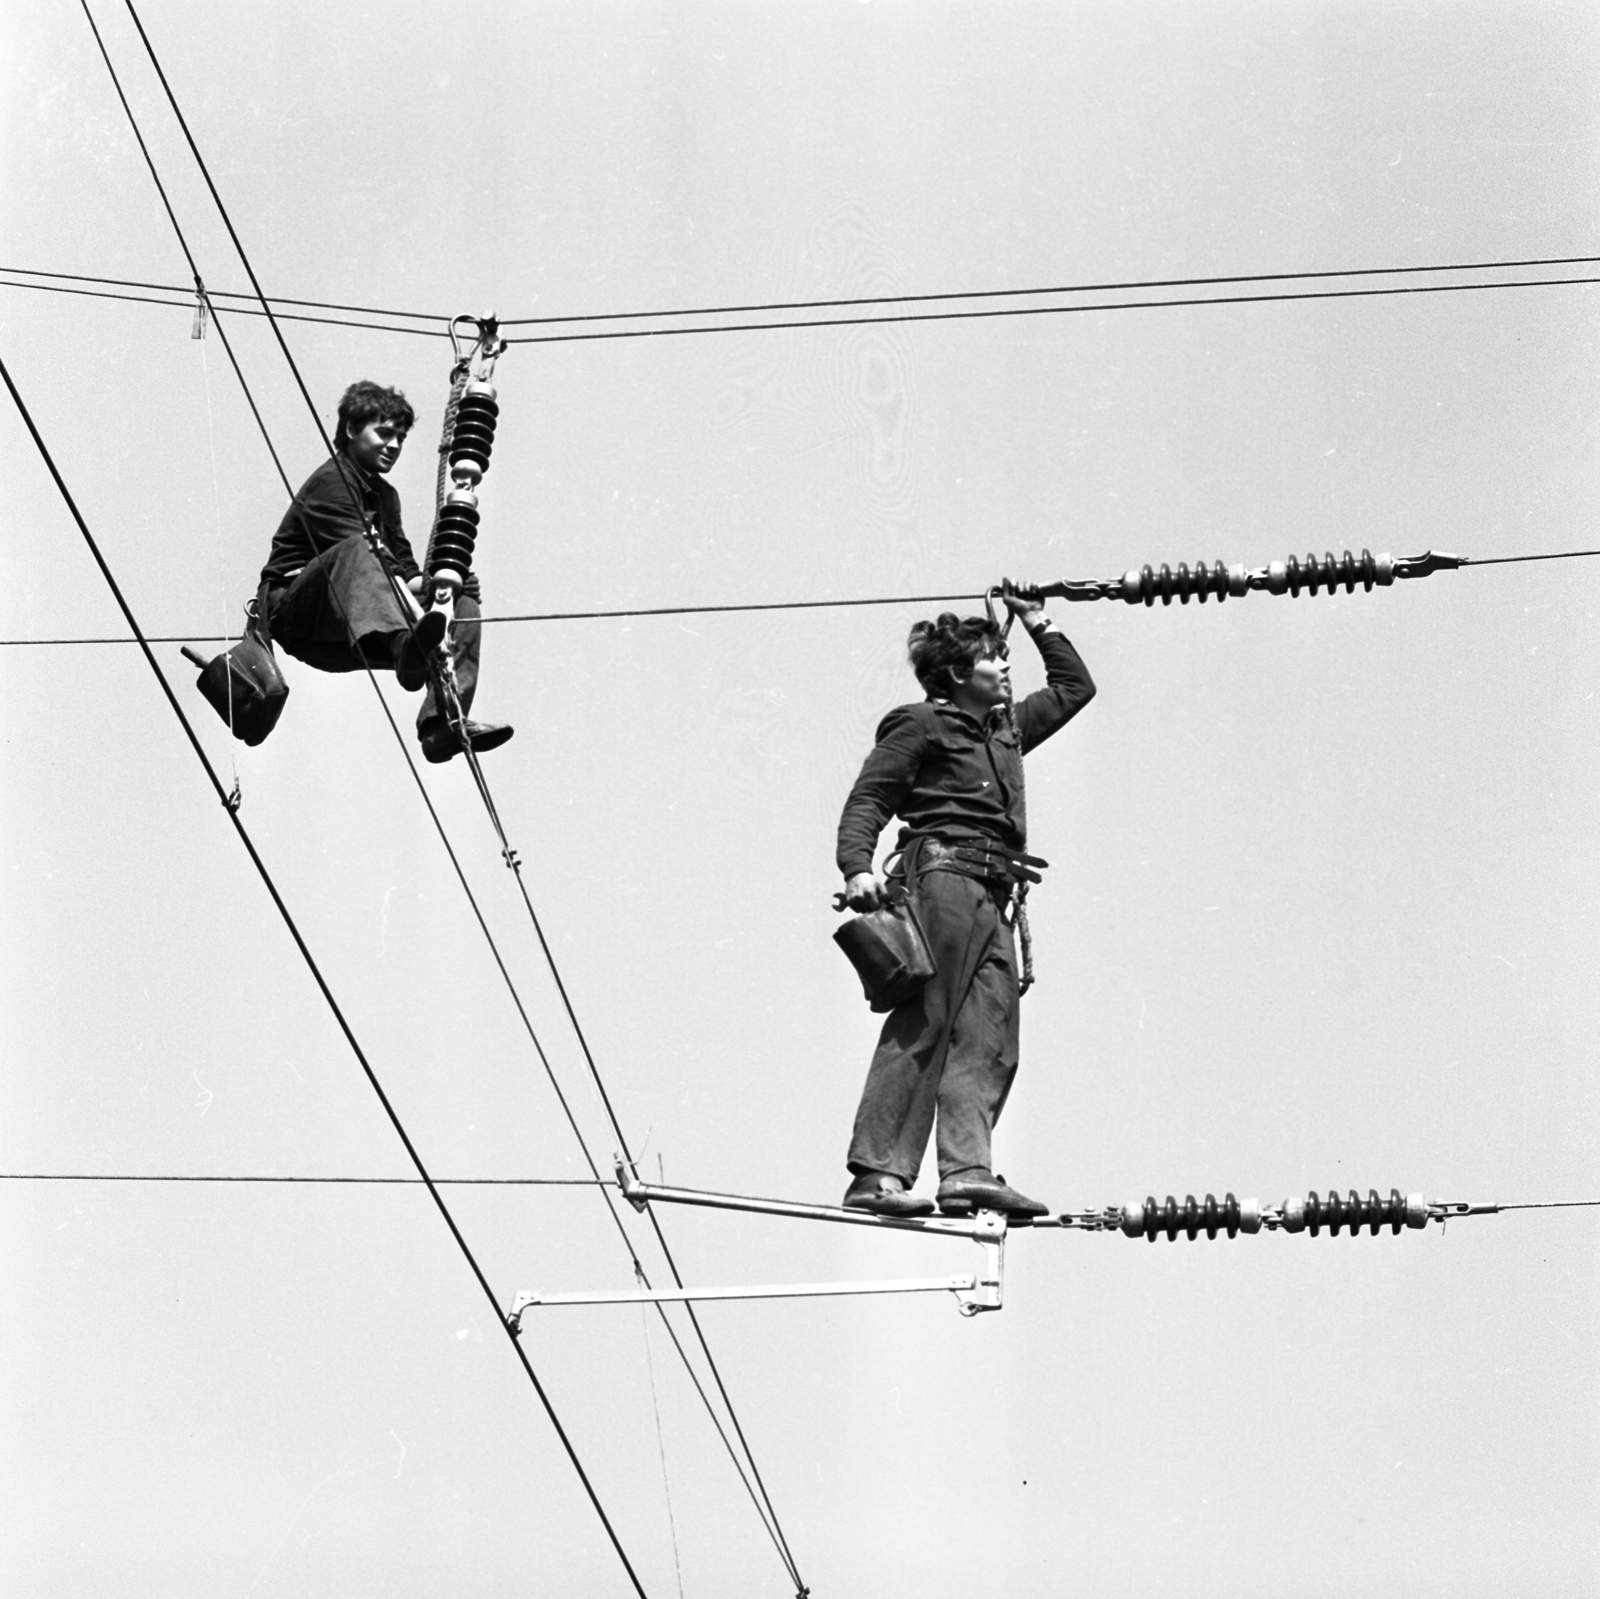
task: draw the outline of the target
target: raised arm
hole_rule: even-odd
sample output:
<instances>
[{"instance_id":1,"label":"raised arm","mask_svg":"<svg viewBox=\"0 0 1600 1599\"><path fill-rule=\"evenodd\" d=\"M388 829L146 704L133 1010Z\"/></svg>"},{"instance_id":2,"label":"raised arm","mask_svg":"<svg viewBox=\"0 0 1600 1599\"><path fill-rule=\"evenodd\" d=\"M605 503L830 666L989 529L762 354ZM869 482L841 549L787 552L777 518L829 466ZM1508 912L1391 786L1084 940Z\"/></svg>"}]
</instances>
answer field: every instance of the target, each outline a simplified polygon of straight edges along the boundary
<instances>
[{"instance_id":1,"label":"raised arm","mask_svg":"<svg viewBox=\"0 0 1600 1599\"><path fill-rule=\"evenodd\" d=\"M1042 611L1042 606L1013 606L1045 664L1046 686L1027 696L1013 708L1022 751L1026 753L1059 730L1092 700L1097 688L1076 649Z\"/></svg>"}]
</instances>

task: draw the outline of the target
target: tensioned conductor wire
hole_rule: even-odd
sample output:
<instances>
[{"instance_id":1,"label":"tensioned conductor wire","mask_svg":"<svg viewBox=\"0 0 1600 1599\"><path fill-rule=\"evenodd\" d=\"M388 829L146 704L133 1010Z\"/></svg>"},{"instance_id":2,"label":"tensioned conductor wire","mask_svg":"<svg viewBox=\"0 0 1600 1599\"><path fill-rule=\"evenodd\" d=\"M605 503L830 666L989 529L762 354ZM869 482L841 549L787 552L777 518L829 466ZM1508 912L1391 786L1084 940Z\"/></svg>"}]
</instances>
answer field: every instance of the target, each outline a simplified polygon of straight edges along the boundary
<instances>
[{"instance_id":1,"label":"tensioned conductor wire","mask_svg":"<svg viewBox=\"0 0 1600 1599\"><path fill-rule=\"evenodd\" d=\"M1483 282L1393 285L1375 288L1341 288L1216 296L1173 297L1074 304L871 314L842 317L730 322L687 326L658 325L593 332L561 332L507 337L506 345L590 342L765 331L786 331L926 322L947 322L1102 312L1316 301L1588 285L1600 282L1600 277L1583 276ZM435 338L447 337L442 330L425 326L409 327L271 309L264 297L258 306L238 305L228 308L238 314L264 316L275 324L279 320ZM1 279L0 286L178 307L187 302L135 294ZM560 324L611 321L620 313L549 319ZM1012 296L1025 291L1001 290L993 293ZM910 299L945 299L937 296L906 296ZM654 313L663 320L682 313ZM1406 268L1399 272L1439 270L1428 268ZM1268 278L1237 281L1276 281Z\"/></svg>"},{"instance_id":2,"label":"tensioned conductor wire","mask_svg":"<svg viewBox=\"0 0 1600 1599\"><path fill-rule=\"evenodd\" d=\"M980 591L963 594L878 596L829 599L624 608L488 615L478 619L485 624L536 623L771 612L909 605L954 604L983 598ZM1555 561L1600 556L1599 548L1494 557L1460 557L1461 567ZM89 636L34 639L12 638L0 639L0 647L14 646L119 645L131 642L119 637ZM173 636L151 636L151 643L179 643L204 639L203 635L192 632Z\"/></svg>"},{"instance_id":3,"label":"tensioned conductor wire","mask_svg":"<svg viewBox=\"0 0 1600 1599\"><path fill-rule=\"evenodd\" d=\"M319 416L292 354L289 349L253 269L235 228L212 179L209 170L189 128L159 60L138 16L137 12L131 0L125 0L126 7L143 43L150 60L165 93L169 104L189 146L192 155L203 177L209 192L229 235L263 311L272 327L281 351L289 367L326 446L332 453L332 444L322 426ZM762 1519L772 1537L787 1571L794 1581L798 1592L803 1594L806 1590L777 1519L776 1513L744 1434L708 1344L691 1307L690 1314L704 1356L711 1370L726 1409L744 1450L751 1474L760 1490L761 1498L757 1500L752 1490L751 1496ZM467 762L489 813L490 819L502 841L506 860L515 869L517 864L514 853L505 842L505 836L496 813L492 798L484 781L474 753L468 744L466 751ZM676 1266L667 1248L658 1223L652 1215L651 1223L678 1284L682 1287L682 1279L678 1275ZM526 889L521 882L520 870L516 870L516 874L525 904L532 916L532 907L527 895ZM385 702L384 706L385 712L404 751L404 743ZM414 765L410 760L409 752L405 752L408 764L420 790L422 786ZM597 1077L592 1057L589 1053L585 1042L585 1055L590 1064L591 1075ZM428 807L443 837L443 830L430 801ZM454 850L450 850L452 861L457 867L458 876L462 876L463 886L466 878L460 872L459 864L455 862ZM690 1375L698 1390L700 1384L691 1369ZM713 1420L721 1433L721 1425L713 1414ZM607 1205L611 1205L610 1195L606 1195ZM87 0L82 1L87 15ZM550 959L548 948L546 944L546 957ZM594 1162L590 1159L591 1170L594 1170ZM740 1467L740 1477L744 1478L744 1472ZM557 981L560 987L559 973L556 973ZM445 838L446 846L449 850L448 838ZM540 936L541 944L544 942L541 930ZM552 972L556 970L551 959ZM477 910L475 901L473 903L475 914ZM635 1259L636 1268L642 1270ZM618 1544L618 1554L623 1553ZM110 66L109 57L107 57L108 69ZM750 1483L746 1479L747 1491ZM585 1155L587 1160L588 1153L585 1147ZM178 226L174 217L174 227ZM517 1006L521 1010L520 999ZM632 1577L631 1566L628 1571ZM537 1038L534 1045L538 1048ZM702 1398L706 1397L701 1389ZM537 929L537 918L534 923ZM676 1334L673 1340L676 1344ZM735 1460L736 1468L739 1463ZM482 924L481 913L479 919ZM540 1054L543 1059L542 1048ZM664 1323L666 1318L663 1312ZM571 1015L569 1003L568 1010ZM486 925L484 929L487 935Z\"/></svg>"},{"instance_id":4,"label":"tensioned conductor wire","mask_svg":"<svg viewBox=\"0 0 1600 1599\"><path fill-rule=\"evenodd\" d=\"M1219 275L825 299L713 305L699 307L502 318L501 327L564 327L623 321L665 322L684 317L747 316L781 311L808 312L951 302L971 302L1157 290L1514 270L1530 268L1596 265L1600 257L1581 256L1344 269ZM182 294L180 287L158 283L0 266L0 273L63 280L59 283L10 282L8 286L181 306L184 302L64 286L68 284L93 284ZM271 305L348 312L362 318L387 317L434 323L447 322L446 316L273 296ZM437 326L406 328L357 320L278 313L287 319L390 332L448 336ZM1492 283L1397 288L1388 292L1437 292L1437 288L1461 289L1552 286L1595 281L1584 277L1530 280L1504 285ZM688 331L737 331L742 327L799 328L840 324L804 319L768 324L736 324ZM1154 305L1241 303L1235 299L1160 300ZM1072 309L1145 309L1143 301L1125 305L1102 304ZM217 298L250 299L240 291L212 291ZM1036 314L1058 308L1017 307L1011 314ZM1284 299L1328 297L1324 294L1289 294L1275 297ZM638 329L619 336L647 338L652 330ZM851 317L865 323L896 318ZM250 315L266 314L260 307L245 307Z\"/></svg>"},{"instance_id":5,"label":"tensioned conductor wire","mask_svg":"<svg viewBox=\"0 0 1600 1599\"><path fill-rule=\"evenodd\" d=\"M314 958L238 814L226 793L79 509L6 366L0 358L0 376L86 544L194 752L323 997L406 1152L479 1285L494 1310L495 1318L512 1346L635 1591L644 1599L644 1590L579 1457L514 1330L505 1321L496 1295L413 1143Z\"/></svg>"},{"instance_id":6,"label":"tensioned conductor wire","mask_svg":"<svg viewBox=\"0 0 1600 1599\"><path fill-rule=\"evenodd\" d=\"M164 1174L0 1172L0 1181L176 1183L310 1184L323 1185L419 1185L425 1181L419 1177L391 1177L229 1174ZM432 1178L433 1186L616 1186L611 1179L577 1178ZM1493 1207L1496 1212L1561 1208L1600 1208L1600 1198L1595 1199L1500 1202ZM750 1199L755 1196L723 1195L724 1199Z\"/></svg>"},{"instance_id":7,"label":"tensioned conductor wire","mask_svg":"<svg viewBox=\"0 0 1600 1599\"><path fill-rule=\"evenodd\" d=\"M201 297L201 301L205 304L205 293L193 255L189 248L186 238L172 206L167 196L166 191L144 139L136 118L133 115L132 110L122 89L119 77L111 60L93 16L88 7L87 0L81 0L82 8L90 26L112 81L120 102L139 143L141 150L144 154L147 166L155 183L163 204L186 259L189 263L195 278L197 294ZM622 1562L636 1590L642 1595L643 1590L628 1558L620 1543L598 1498L577 1456L573 1447L551 1405L538 1379L526 1354L512 1329L507 1326L500 1314L500 1308L497 1301L495 1301L497 1318L506 1329L508 1336L516 1349L518 1357L535 1388L553 1425L565 1448L571 1461L581 1480L588 1494L596 1512L599 1516L610 1540L619 1558ZM236 375L245 394L267 447L285 487L285 491L292 494L292 488L282 466L264 421L255 403L238 362L234 357L231 345L228 341L220 319L216 319L220 336L223 337L224 345L227 350ZM407 1136L402 1129L394 1112L364 1057L356 1046L354 1038L347 1027L345 1027L346 1034L350 1041L353 1048L357 1048L357 1055L379 1095L386 1110L390 1115L406 1146L408 1153L412 1154L413 1159L423 1180L427 1181L427 1174ZM482 1273L468 1249L464 1239L461 1235L448 1211L444 1206L442 1199L433 1184L429 1183L430 1191L449 1225L453 1234L456 1238L458 1243L465 1253L481 1285L492 1301L494 1301L494 1295ZM397 738L401 744L402 752L405 756L414 778L417 782L419 789L423 788L416 773L414 764L410 762L409 752L405 750L404 741L400 737L399 730L396 726L381 693L378 689L369 666L368 671L368 680L372 682L374 691L377 695L380 703L383 707ZM248 835L244 833L242 826L238 819L236 803L230 803L230 796L221 796L225 807L229 810L230 815L236 825L240 830L241 836L245 841L253 859L257 861L258 868L266 879L265 867L256 855L253 846L249 845ZM186 718L183 718L183 724L197 752L206 766L207 771L211 774L211 768L195 738ZM309 962L311 958L308 951L300 939L298 932L291 923L291 929L304 955ZM178 714L182 717L182 712L177 706L176 700L172 697L170 689L166 685L164 675L160 679L175 710L178 710ZM287 912L268 878L268 886L287 921ZM137 637L139 631L125 603L123 609ZM469 891L469 901L482 926L483 918ZM459 876L460 872L459 864L456 860L453 850L450 850L448 839L446 839L446 846L449 851L453 865L455 865ZM436 826L439 825L437 816L424 790L424 798L427 802L430 813L434 818ZM160 677L159 667L155 666L154 658L146 645L145 654ZM62 490L64 497L67 492L64 485L61 481L59 475L55 473L53 463L51 463L52 473L57 477L57 481ZM80 527L84 533L85 537L89 537L87 528L82 522L81 518L78 518ZM42 440L38 438L37 431L34 430L36 439L42 452L45 450ZM333 1002L331 994L323 983L324 991L331 1005ZM537 1038L534 1038L535 1049L539 1049L541 1059L543 1059L543 1053L539 1046ZM525 1025L529 1026L530 1036L532 1032L531 1026L528 1022L525 1012L522 1012ZM71 503L69 496L67 501L76 518L76 508ZM15 395L15 391L13 386L13 393L20 408L22 403L20 397ZM327 440L326 433L322 434L325 443L331 449L331 442ZM102 568L106 573L109 582L110 580L109 569L102 564ZM320 418L317 418L317 425L320 433L321 429ZM297 370L295 375L298 382L300 377ZM305 394L304 384L300 383L301 389ZM518 1008L521 1013L522 1008L518 999ZM282 344L282 337L280 332L279 337L280 344ZM313 405L313 417L317 416ZM251 270L246 262L246 271ZM285 354L288 354L286 345L284 346ZM162 81L165 88L165 80L163 75ZM317 980L321 983L320 973ZM157 69L159 74L159 63L157 63ZM343 1025L343 1020L341 1015L341 1025ZM215 784L215 778L213 773L213 781ZM8 378L8 387L11 386ZM141 28L141 38L143 33ZM230 222L230 232L232 231ZM291 356L291 366L293 365ZM30 430L32 425L30 420ZM593 1166L591 1161L591 1171ZM137 16L135 20L137 25ZM146 43L148 49L148 40ZM254 281L252 272L252 281ZM484 931L487 932L487 926Z\"/></svg>"}]
</instances>

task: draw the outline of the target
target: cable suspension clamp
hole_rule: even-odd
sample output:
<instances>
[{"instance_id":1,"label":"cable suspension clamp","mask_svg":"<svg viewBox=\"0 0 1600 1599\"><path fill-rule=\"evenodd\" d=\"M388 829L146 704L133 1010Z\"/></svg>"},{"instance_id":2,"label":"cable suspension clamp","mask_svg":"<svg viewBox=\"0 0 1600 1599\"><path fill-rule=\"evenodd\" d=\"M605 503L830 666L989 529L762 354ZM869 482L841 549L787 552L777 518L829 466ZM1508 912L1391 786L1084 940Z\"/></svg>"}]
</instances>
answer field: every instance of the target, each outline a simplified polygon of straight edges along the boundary
<instances>
[{"instance_id":1,"label":"cable suspension clamp","mask_svg":"<svg viewBox=\"0 0 1600 1599\"><path fill-rule=\"evenodd\" d=\"M1348 549L1340 554L1308 555L1302 560L1294 556L1256 568L1200 560L1192 569L1187 564L1132 567L1119 578L1104 580L1062 580L1040 586L1039 594L1075 602L1122 599L1127 604L1170 605L1174 599L1186 605L1192 598L1203 604L1212 596L1221 604L1229 597L1242 597L1254 590L1298 597L1302 591L1314 596L1320 591L1353 593L1358 585L1367 593L1375 587L1391 587L1397 579L1419 578L1467 564L1463 557L1430 550L1421 556L1400 558L1363 549L1359 556Z\"/></svg>"}]
</instances>

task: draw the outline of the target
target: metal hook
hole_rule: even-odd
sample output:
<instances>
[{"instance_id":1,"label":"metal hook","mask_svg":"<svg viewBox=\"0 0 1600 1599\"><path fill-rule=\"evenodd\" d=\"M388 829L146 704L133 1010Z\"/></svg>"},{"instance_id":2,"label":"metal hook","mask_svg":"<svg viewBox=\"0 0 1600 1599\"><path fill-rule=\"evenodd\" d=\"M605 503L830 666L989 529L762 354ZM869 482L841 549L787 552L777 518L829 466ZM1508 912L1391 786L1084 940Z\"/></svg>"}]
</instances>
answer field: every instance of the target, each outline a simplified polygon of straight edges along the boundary
<instances>
[{"instance_id":1,"label":"metal hook","mask_svg":"<svg viewBox=\"0 0 1600 1599\"><path fill-rule=\"evenodd\" d=\"M1003 580L1000 585L993 586L985 591L984 602L988 621L991 627L998 631L1002 640L1007 639L1015 618L1015 613L1007 611L1005 621L1001 624L996 611L994 601L996 596L1001 596L1010 591L1009 580Z\"/></svg>"},{"instance_id":2,"label":"metal hook","mask_svg":"<svg viewBox=\"0 0 1600 1599\"><path fill-rule=\"evenodd\" d=\"M463 313L452 317L447 325L457 365L459 366L469 362L473 353L481 346L484 338L483 325L477 317ZM474 330L474 336L471 344L465 353L456 327L462 323L470 323Z\"/></svg>"}]
</instances>

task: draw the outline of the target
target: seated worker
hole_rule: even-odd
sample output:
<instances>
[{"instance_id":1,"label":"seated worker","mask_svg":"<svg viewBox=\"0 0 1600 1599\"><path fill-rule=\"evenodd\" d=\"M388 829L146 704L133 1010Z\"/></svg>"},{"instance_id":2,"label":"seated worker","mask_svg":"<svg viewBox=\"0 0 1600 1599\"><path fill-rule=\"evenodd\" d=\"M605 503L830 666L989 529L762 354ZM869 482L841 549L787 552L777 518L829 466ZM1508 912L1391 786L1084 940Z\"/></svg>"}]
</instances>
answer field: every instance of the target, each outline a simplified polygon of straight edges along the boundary
<instances>
[{"instance_id":1,"label":"seated worker","mask_svg":"<svg viewBox=\"0 0 1600 1599\"><path fill-rule=\"evenodd\" d=\"M945 613L911 628L909 659L927 698L889 712L842 810L836 855L849 907L865 913L883 904L886 883L871 870L879 834L893 815L905 824L897 838L898 868L932 954L936 973L918 994L886 1016L857 1112L846 1162L852 1177L843 1205L895 1217L929 1214L934 1203L911 1193L937 1116L938 1209L953 1216L991 1208L1019 1218L1045 1214L1048 1207L1012 1189L991 1170L991 1137L1018 1066L1020 984L1012 928L1004 914L1021 877L1026 840L1022 756L1063 727L1094 695L1095 687L1079 655L1026 590L1008 590L1003 601L1030 634L1044 662L1047 684L1005 713L1011 701L1006 645L994 621Z\"/></svg>"},{"instance_id":2,"label":"seated worker","mask_svg":"<svg viewBox=\"0 0 1600 1599\"><path fill-rule=\"evenodd\" d=\"M410 596L420 596L427 586L403 529L397 491L383 479L397 462L415 416L402 392L363 380L350 385L340 400L334 453L301 486L277 529L261 581L267 585L267 619L272 639L296 659L325 672L392 668L403 691L427 690L417 722L423 756L433 764L450 760L463 746L447 719L427 661L443 640L447 624L442 611L422 611L414 598L402 602L367 540L366 529L375 524L382 544ZM476 573L471 573L455 605L454 667L463 716L470 710L476 687L480 647L480 593ZM513 728L466 721L465 730L474 751L485 753L510 739Z\"/></svg>"}]
</instances>

